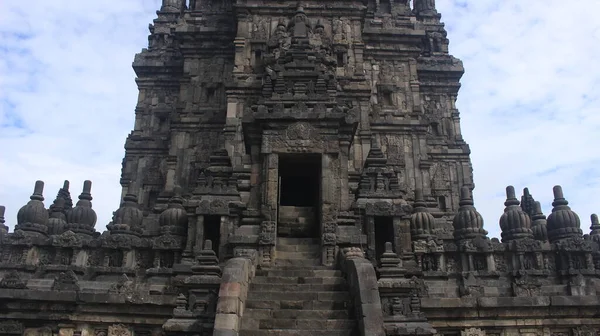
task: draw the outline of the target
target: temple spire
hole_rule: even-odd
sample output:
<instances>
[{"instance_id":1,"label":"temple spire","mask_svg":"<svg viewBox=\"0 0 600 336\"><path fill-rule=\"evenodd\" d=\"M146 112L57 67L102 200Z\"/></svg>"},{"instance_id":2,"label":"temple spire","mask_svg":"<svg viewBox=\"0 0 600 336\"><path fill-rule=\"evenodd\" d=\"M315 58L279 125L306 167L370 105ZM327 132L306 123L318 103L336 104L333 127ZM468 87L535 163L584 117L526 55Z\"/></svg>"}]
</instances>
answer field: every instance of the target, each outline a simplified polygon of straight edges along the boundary
<instances>
[{"instance_id":1,"label":"temple spire","mask_svg":"<svg viewBox=\"0 0 600 336\"><path fill-rule=\"evenodd\" d=\"M577 237L581 237L583 233L580 227L580 220L578 215L568 206L569 202L564 198L562 187L557 185L553 188L554 198L552 213L548 216L547 223L548 237L551 242L555 242L566 238Z\"/></svg>"}]
</instances>

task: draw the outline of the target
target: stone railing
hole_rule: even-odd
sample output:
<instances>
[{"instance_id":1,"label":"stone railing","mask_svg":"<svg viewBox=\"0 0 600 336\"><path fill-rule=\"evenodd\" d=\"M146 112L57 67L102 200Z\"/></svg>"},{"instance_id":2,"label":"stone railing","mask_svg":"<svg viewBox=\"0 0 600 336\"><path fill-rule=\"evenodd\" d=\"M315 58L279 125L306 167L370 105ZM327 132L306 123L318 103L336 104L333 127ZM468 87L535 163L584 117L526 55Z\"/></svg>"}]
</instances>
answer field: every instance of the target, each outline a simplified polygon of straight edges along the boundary
<instances>
[{"instance_id":1,"label":"stone railing","mask_svg":"<svg viewBox=\"0 0 600 336\"><path fill-rule=\"evenodd\" d=\"M238 336L249 287L249 283L254 274L255 269L252 261L247 258L238 257L228 260L224 268L219 293L214 328L213 336Z\"/></svg>"},{"instance_id":2,"label":"stone railing","mask_svg":"<svg viewBox=\"0 0 600 336\"><path fill-rule=\"evenodd\" d=\"M345 275L349 285L349 291L354 300L355 318L357 319L361 336L385 336L382 309L375 270L371 262L364 258L362 251L353 249L344 249L339 258L340 266Z\"/></svg>"}]
</instances>

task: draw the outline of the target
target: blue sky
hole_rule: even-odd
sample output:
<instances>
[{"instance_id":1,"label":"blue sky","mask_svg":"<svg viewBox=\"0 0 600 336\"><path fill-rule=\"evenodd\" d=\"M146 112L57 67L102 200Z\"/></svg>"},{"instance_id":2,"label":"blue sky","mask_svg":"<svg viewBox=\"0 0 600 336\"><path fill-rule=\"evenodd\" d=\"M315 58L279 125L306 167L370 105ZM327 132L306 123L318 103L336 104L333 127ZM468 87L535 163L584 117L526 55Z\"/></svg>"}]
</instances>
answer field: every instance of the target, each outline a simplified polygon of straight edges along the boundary
<instances>
[{"instance_id":1,"label":"blue sky","mask_svg":"<svg viewBox=\"0 0 600 336\"><path fill-rule=\"evenodd\" d=\"M600 152L597 148L600 138L600 24L596 16L600 9L598 0L579 0L575 3L562 0L438 0L437 4L449 32L451 53L464 61L466 71L458 101L464 137L471 146L476 188L474 192L476 206L484 217L485 225L491 236L499 236L498 220L502 213L505 187L511 183L518 189L528 186L535 198L542 202L546 215L551 208L553 185L561 184L574 210L580 214L584 231L589 230L589 214L600 210ZM159 0L127 0L82 1L62 0L29 2L17 0L4 0L0 5L0 203L7 206L7 225L14 227L17 210L27 202L37 179L45 181L46 206L50 205L63 181L69 178L74 199L78 195L85 179L93 180L94 207L98 214L97 230L102 231L119 203L120 188L119 181L124 140L132 128L137 92L131 67L133 56L147 45L148 26L160 5Z\"/></svg>"}]
</instances>

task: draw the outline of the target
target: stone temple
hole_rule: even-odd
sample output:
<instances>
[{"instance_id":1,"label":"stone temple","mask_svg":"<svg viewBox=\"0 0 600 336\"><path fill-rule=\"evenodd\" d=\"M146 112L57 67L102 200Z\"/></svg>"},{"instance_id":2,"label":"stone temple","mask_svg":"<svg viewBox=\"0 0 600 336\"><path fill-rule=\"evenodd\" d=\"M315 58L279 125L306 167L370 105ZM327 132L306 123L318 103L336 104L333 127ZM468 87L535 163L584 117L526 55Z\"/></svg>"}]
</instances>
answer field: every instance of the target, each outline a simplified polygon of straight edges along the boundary
<instances>
[{"instance_id":1,"label":"stone temple","mask_svg":"<svg viewBox=\"0 0 600 336\"><path fill-rule=\"evenodd\" d=\"M433 0L294 1L282 0L164 0L150 29L149 44L133 61L139 92L134 129L126 140L122 174L122 203L103 233L96 232L96 214L92 207L91 182L86 181L76 204L71 198L68 180L48 209L44 208L43 182L37 181L30 201L19 210L14 232L8 232L0 206L0 334L35 336L265 336L269 335L560 336L596 336L600 327L600 224L596 215L591 216L591 233L583 235L579 217L569 207L560 186L554 187L553 211L547 218L526 188L519 201L513 187L508 186L505 213L499 215L502 239L488 238L472 198L473 181L469 147L462 138L456 102L463 64L448 53L448 38Z\"/></svg>"}]
</instances>

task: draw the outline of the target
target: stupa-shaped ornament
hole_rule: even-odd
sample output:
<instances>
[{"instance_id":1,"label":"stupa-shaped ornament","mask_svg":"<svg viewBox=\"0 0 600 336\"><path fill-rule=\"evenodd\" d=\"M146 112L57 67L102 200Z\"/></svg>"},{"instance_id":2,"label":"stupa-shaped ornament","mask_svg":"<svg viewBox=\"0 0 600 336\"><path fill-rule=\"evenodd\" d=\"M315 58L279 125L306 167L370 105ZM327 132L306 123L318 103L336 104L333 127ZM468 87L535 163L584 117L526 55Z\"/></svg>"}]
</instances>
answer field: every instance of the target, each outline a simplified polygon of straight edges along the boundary
<instances>
[{"instance_id":1,"label":"stupa-shaped ornament","mask_svg":"<svg viewBox=\"0 0 600 336\"><path fill-rule=\"evenodd\" d=\"M387 159L376 139L372 137L371 142L371 147L365 161L364 168L360 180L358 193L360 198L402 198L402 194L400 191L397 175L392 168L388 167L387 163Z\"/></svg>"},{"instance_id":2,"label":"stupa-shaped ornament","mask_svg":"<svg viewBox=\"0 0 600 336\"><path fill-rule=\"evenodd\" d=\"M385 242L385 248L384 252L380 258L380 266L378 269L381 278L385 278L400 277L405 273L402 268L402 260L398 256L393 250L393 246L391 242Z\"/></svg>"},{"instance_id":3,"label":"stupa-shaped ornament","mask_svg":"<svg viewBox=\"0 0 600 336\"><path fill-rule=\"evenodd\" d=\"M550 242L555 242L567 238L581 237L583 233L580 227L580 221L579 217L568 205L568 201L564 198L563 191L561 186L556 186L553 188L554 198L552 213L547 217L547 231Z\"/></svg>"},{"instance_id":4,"label":"stupa-shaped ornament","mask_svg":"<svg viewBox=\"0 0 600 336\"><path fill-rule=\"evenodd\" d=\"M8 232L8 228L5 224L5 206L0 205L0 245L1 243L1 237L5 236Z\"/></svg>"},{"instance_id":5,"label":"stupa-shaped ornament","mask_svg":"<svg viewBox=\"0 0 600 336\"><path fill-rule=\"evenodd\" d=\"M533 217L535 210L535 200L531 194L528 187L523 189L523 194L521 197L521 203L520 205L523 211L531 217Z\"/></svg>"},{"instance_id":6,"label":"stupa-shaped ornament","mask_svg":"<svg viewBox=\"0 0 600 336\"><path fill-rule=\"evenodd\" d=\"M59 235L63 233L67 230L67 220L69 212L73 209L73 204L71 196L69 191L70 183L68 180L64 180L63 186L58 192L56 198L53 203L49 208L49 209L48 235Z\"/></svg>"},{"instance_id":7,"label":"stupa-shaped ornament","mask_svg":"<svg viewBox=\"0 0 600 336\"><path fill-rule=\"evenodd\" d=\"M20 230L29 235L39 237L46 237L48 229L47 225L49 217L47 209L45 209L43 202L44 199L43 194L44 182L40 181L36 181L34 191L28 203L20 209L17 215L17 224L15 227L15 231Z\"/></svg>"},{"instance_id":8,"label":"stupa-shaped ornament","mask_svg":"<svg viewBox=\"0 0 600 336\"><path fill-rule=\"evenodd\" d=\"M531 219L522 209L519 202L516 197L514 186L508 186L506 189L507 198L504 204L506 207L503 214L500 219L500 225L502 232L501 234L503 242L506 242L519 239L532 238L533 234L531 228Z\"/></svg>"},{"instance_id":9,"label":"stupa-shaped ornament","mask_svg":"<svg viewBox=\"0 0 600 336\"><path fill-rule=\"evenodd\" d=\"M413 213L411 217L411 234L413 240L427 240L432 237L435 224L435 219L428 210L425 203L423 195L422 189L418 188L415 191L415 201L413 209Z\"/></svg>"},{"instance_id":10,"label":"stupa-shaped ornament","mask_svg":"<svg viewBox=\"0 0 600 336\"><path fill-rule=\"evenodd\" d=\"M592 214L591 217L591 224L590 231L591 229L590 235L592 239L593 240L599 243L600 243L600 222L597 214Z\"/></svg>"},{"instance_id":11,"label":"stupa-shaped ornament","mask_svg":"<svg viewBox=\"0 0 600 336\"><path fill-rule=\"evenodd\" d=\"M175 194L169 201L168 208L162 212L159 218L160 229L162 235L184 236L187 232L188 216L183 204L184 200L180 195L182 190L177 186L175 189Z\"/></svg>"},{"instance_id":12,"label":"stupa-shaped ornament","mask_svg":"<svg viewBox=\"0 0 600 336\"><path fill-rule=\"evenodd\" d=\"M65 180L62 188L60 188L57 194L55 202L59 199L63 199L64 201L63 210L65 214L72 209L73 205L72 199L69 191L70 183L68 180ZM49 208L50 212L54 209L52 204Z\"/></svg>"},{"instance_id":13,"label":"stupa-shaped ornament","mask_svg":"<svg viewBox=\"0 0 600 336\"><path fill-rule=\"evenodd\" d=\"M67 217L65 213L65 200L62 198L57 198L52 205L49 210L48 231L48 235L59 235L65 232L67 228Z\"/></svg>"},{"instance_id":14,"label":"stupa-shaped ornament","mask_svg":"<svg viewBox=\"0 0 600 336\"><path fill-rule=\"evenodd\" d=\"M97 219L96 213L92 208L92 199L91 192L92 182L87 179L84 183L82 192L79 197L79 200L74 208L68 212L67 219L67 228L72 231L80 235L91 237L96 233L95 226Z\"/></svg>"},{"instance_id":15,"label":"stupa-shaped ornament","mask_svg":"<svg viewBox=\"0 0 600 336\"><path fill-rule=\"evenodd\" d=\"M175 318L182 317L187 317L191 316L191 315L188 309L188 299L185 294L181 293L177 296L177 297L175 301L176 306L173 311L173 315Z\"/></svg>"},{"instance_id":16,"label":"stupa-shaped ornament","mask_svg":"<svg viewBox=\"0 0 600 336\"><path fill-rule=\"evenodd\" d=\"M460 199L458 212L455 216L453 221L454 231L454 236L456 240L470 239L478 237L484 237L487 235L487 231L483 229L483 218L474 206L471 191L466 185L461 188L461 199Z\"/></svg>"},{"instance_id":17,"label":"stupa-shaped ornament","mask_svg":"<svg viewBox=\"0 0 600 336\"><path fill-rule=\"evenodd\" d=\"M212 247L212 241L205 239L203 248L196 257L196 264L191 267L193 274L191 278L197 279L199 277L206 279L220 279L222 272L219 266L219 260L217 256Z\"/></svg>"},{"instance_id":18,"label":"stupa-shaped ornament","mask_svg":"<svg viewBox=\"0 0 600 336\"><path fill-rule=\"evenodd\" d=\"M536 201L534 204L534 214L532 217L532 229L534 237L537 240L544 241L548 241L547 224L546 216L544 215L542 211L540 202Z\"/></svg>"},{"instance_id":19,"label":"stupa-shaped ornament","mask_svg":"<svg viewBox=\"0 0 600 336\"><path fill-rule=\"evenodd\" d=\"M127 193L124 198L119 209L113 213L113 221L106 228L113 234L125 234L140 235L142 232L143 213L140 208L136 194L131 193Z\"/></svg>"}]
</instances>

